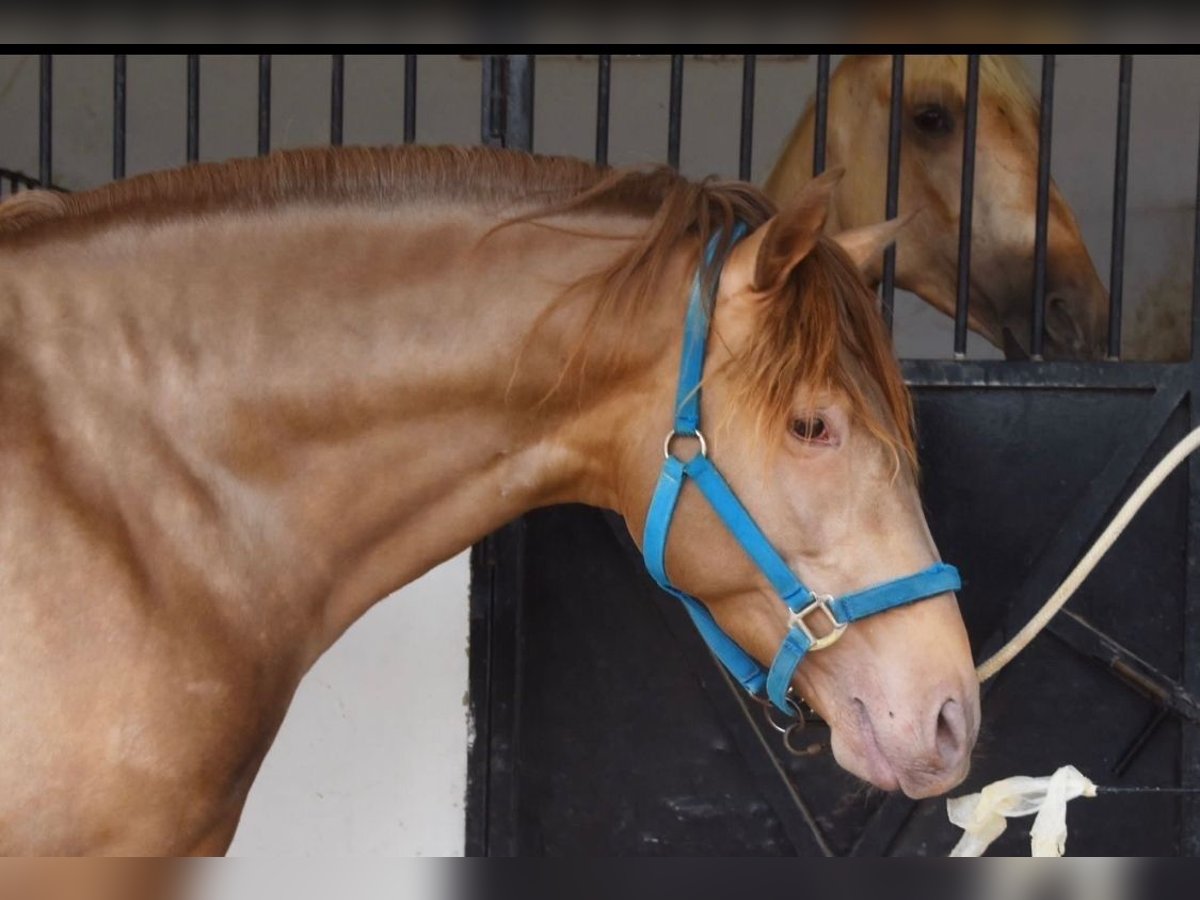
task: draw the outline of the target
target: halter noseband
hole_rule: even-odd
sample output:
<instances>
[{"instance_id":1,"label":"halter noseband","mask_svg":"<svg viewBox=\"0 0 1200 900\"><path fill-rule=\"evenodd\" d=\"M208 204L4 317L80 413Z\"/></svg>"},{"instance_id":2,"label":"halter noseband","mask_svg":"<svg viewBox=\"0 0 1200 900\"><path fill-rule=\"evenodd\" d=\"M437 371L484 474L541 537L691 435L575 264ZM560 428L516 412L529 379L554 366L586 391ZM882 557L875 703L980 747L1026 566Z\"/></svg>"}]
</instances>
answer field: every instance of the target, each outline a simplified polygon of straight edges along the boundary
<instances>
[{"instance_id":1,"label":"halter noseband","mask_svg":"<svg viewBox=\"0 0 1200 900\"><path fill-rule=\"evenodd\" d=\"M679 598L714 655L751 695L760 696L764 688L772 704L790 715L797 710L789 694L794 671L807 653L835 644L850 623L880 612L962 587L955 567L939 562L922 571L837 598L812 592L801 582L764 535L707 455L708 447L700 428L700 383L703 372L709 326L702 273L714 266L720 232L708 241L702 266L698 265L685 322L674 426L664 442L665 461L649 507L644 533L643 556L649 572L662 588ZM790 611L787 635L768 672L721 629L705 606L697 599L672 585L665 569L665 551L677 502L686 481L691 478L729 531L755 563ZM676 438L695 438L699 451L687 462L672 454L672 445ZM816 616L823 617L831 630L818 638L808 623ZM746 234L746 224L739 222L732 232L729 249ZM711 289L714 299L723 258L712 275Z\"/></svg>"}]
</instances>

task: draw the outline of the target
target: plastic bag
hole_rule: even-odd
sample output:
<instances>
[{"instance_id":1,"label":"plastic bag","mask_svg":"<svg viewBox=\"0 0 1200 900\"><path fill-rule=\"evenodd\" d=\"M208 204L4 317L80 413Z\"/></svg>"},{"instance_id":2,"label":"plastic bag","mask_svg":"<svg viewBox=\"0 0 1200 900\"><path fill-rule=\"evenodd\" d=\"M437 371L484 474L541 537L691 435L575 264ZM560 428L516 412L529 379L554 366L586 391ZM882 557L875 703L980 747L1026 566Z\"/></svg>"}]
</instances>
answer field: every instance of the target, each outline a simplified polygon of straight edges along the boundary
<instances>
[{"instance_id":1,"label":"plastic bag","mask_svg":"<svg viewBox=\"0 0 1200 900\"><path fill-rule=\"evenodd\" d=\"M1074 767L1068 765L1060 768L1048 777L1013 776L986 786L981 792L947 800L947 812L951 822L964 830L964 834L951 852L950 856L980 856L1006 828L1006 818L1037 813L1031 829L1031 855L1049 857L1063 855L1066 839L1066 802L1081 796L1092 797L1096 796L1096 786Z\"/></svg>"}]
</instances>

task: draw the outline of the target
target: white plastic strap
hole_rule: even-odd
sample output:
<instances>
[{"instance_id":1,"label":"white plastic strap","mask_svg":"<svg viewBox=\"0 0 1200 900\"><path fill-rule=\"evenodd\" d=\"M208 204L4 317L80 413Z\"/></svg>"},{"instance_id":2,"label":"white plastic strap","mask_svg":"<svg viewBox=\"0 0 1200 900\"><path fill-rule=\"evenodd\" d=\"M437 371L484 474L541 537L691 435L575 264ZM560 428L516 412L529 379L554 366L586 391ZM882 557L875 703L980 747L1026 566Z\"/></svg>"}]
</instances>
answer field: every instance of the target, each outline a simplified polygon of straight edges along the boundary
<instances>
[{"instance_id":1,"label":"white plastic strap","mask_svg":"<svg viewBox=\"0 0 1200 900\"><path fill-rule=\"evenodd\" d=\"M950 856L979 856L1005 831L1007 818L1037 813L1031 829L1031 856L1056 857L1063 855L1067 835L1066 818L1066 802L1081 796L1094 798L1097 787L1074 767L1068 765L1060 768L1048 777L1014 776L988 785L981 792L947 800L947 812L951 822L964 830L964 834L952 851Z\"/></svg>"}]
</instances>

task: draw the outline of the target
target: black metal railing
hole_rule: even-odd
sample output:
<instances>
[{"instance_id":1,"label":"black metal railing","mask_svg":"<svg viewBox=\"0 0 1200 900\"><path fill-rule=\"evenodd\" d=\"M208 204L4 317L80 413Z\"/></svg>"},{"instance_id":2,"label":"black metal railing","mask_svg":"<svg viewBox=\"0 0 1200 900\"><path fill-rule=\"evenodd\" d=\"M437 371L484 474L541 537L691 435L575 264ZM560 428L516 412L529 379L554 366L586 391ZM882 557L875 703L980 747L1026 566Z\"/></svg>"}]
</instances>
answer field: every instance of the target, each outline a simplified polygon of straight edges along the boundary
<instances>
[{"instance_id":1,"label":"black metal railing","mask_svg":"<svg viewBox=\"0 0 1200 900\"><path fill-rule=\"evenodd\" d=\"M1109 360L1121 358L1133 57L1123 54L1119 59L1107 346ZM1045 344L1049 207L1056 57L1051 54L1042 58L1036 210L1029 345L1033 360L1041 360ZM980 55L969 55L966 72L956 298L954 317L953 356L959 360L965 358L970 314L972 223L979 94ZM54 58L50 53L39 56L38 159L36 179L7 169L0 177L0 186L12 193L38 184L54 186ZM509 56L483 56L484 135L497 121L526 117L525 128L532 135L533 56L524 72L526 100L512 94L507 77ZM891 218L900 213L899 193L903 129L904 54L892 58L884 216ZM753 161L757 59L753 54L743 57L737 169L740 178L750 179ZM127 57L113 55L112 140L112 176L125 177L127 154ZM665 162L678 168L682 143L685 54L670 55ZM185 159L195 163L201 156L201 55L187 54L186 64ZM823 172L827 162L830 73L830 54L816 56L813 173ZM598 55L595 148L594 158L598 164L608 164L611 109L612 56ZM271 147L272 56L259 54L258 69L257 152L265 155ZM344 54L331 54L329 143L339 145L344 138L346 62ZM418 55L403 55L403 141L416 140ZM889 329L892 325L896 282L895 247L885 253L880 290L881 309Z\"/></svg>"}]
</instances>

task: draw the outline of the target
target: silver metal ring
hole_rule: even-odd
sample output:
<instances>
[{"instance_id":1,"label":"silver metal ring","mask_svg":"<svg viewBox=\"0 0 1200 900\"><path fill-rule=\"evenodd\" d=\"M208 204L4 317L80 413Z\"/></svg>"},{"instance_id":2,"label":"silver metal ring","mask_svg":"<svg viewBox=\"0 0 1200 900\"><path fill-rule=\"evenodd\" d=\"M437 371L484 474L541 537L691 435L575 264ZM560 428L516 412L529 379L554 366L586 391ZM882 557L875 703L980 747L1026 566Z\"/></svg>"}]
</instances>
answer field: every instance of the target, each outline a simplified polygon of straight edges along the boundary
<instances>
[{"instance_id":1,"label":"silver metal ring","mask_svg":"<svg viewBox=\"0 0 1200 900\"><path fill-rule=\"evenodd\" d=\"M666 436L663 446L664 458L671 459L671 445L673 440L677 438L695 438L699 444L699 456L706 458L708 454L706 440L702 432L698 429L692 432L680 432L672 430Z\"/></svg>"},{"instance_id":2,"label":"silver metal ring","mask_svg":"<svg viewBox=\"0 0 1200 900\"><path fill-rule=\"evenodd\" d=\"M793 694L792 689L788 688L787 701L792 709L791 720L786 720L781 724L778 717L784 714L772 702L768 701L763 704L765 721L777 732L785 735L798 724L803 725L804 717L801 701L797 701Z\"/></svg>"}]
</instances>

